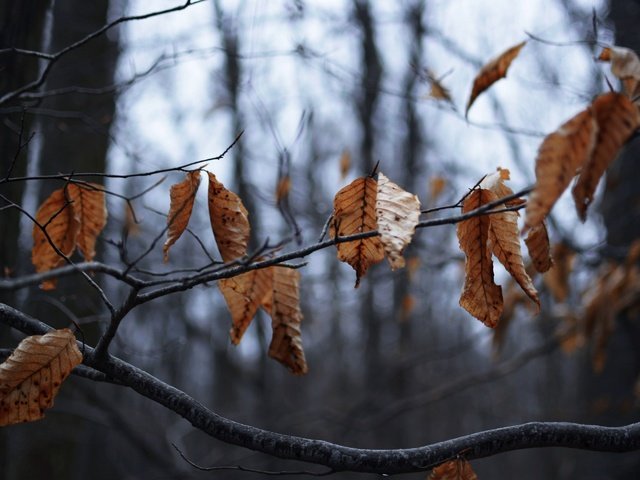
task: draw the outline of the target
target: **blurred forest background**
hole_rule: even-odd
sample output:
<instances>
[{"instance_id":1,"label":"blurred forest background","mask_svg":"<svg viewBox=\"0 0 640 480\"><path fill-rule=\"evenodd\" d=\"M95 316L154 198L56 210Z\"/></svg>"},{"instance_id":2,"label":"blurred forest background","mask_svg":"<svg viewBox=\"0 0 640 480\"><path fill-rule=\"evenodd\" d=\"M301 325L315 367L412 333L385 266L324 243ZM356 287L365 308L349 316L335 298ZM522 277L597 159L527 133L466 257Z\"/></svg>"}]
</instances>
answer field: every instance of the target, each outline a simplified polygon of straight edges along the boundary
<instances>
[{"instance_id":1,"label":"blurred forest background","mask_svg":"<svg viewBox=\"0 0 640 480\"><path fill-rule=\"evenodd\" d=\"M245 134L225 158L207 166L242 198L250 213L253 246L293 234L278 210L274 193L279 177L289 174L292 181L290 205L306 243L314 242L331 212L333 195L353 178L370 172L377 161L390 179L420 197L424 208L454 203L482 176L500 166L511 170L514 191L533 183L535 153L541 139L606 89L607 66L594 60L604 42L640 50L640 2L619 0L608 3L573 0L511 1L237 0L211 0L163 16L124 23L60 59L40 88L0 105L0 175L5 175L18 149L20 129L36 133L14 167L14 176L66 172L142 173L221 154L241 130ZM418 446L489 428L536 420L622 425L640 420L640 406L634 390L640 369L638 314L617 317L601 371L593 371L593 344L566 353L554 333L584 315L584 293L608 263L621 260L640 233L637 139L615 163L587 224L580 224L567 197L555 208L550 233L562 266L573 264L565 299L538 277L543 307L537 316L512 292L508 326L494 334L457 306L464 269L453 226L421 230L406 254L409 268L392 273L385 264L373 268L356 291L352 269L336 260L333 248L315 253L302 273L303 340L310 372L297 378L266 356L271 328L266 316L256 319L238 348L229 342L230 315L216 286L201 287L144 305L126 317L111 352L179 388L222 415L267 429L360 447L381 448ZM257 475L238 472L198 472L177 455L172 442L199 465L230 464L282 470L284 462L214 441L169 411L128 390L71 377L44 421L0 429L0 479L116 479L245 478ZM175 6L176 2L49 0L0 2L0 45L54 53L114 19ZM608 454L556 449L544 449L510 453L472 462L480 479L628 479L640 472L640 454ZM77 320L90 343L104 327L105 308L85 282L67 276L52 293L34 289L0 293L0 300L59 328ZM164 183L134 202L140 224L129 223L124 202L109 196L109 222L98 253L102 261L115 264L138 255L163 228L169 201L168 188L183 177L172 173ZM202 266L216 253L203 198L197 201L188 234L173 247L170 264L162 264L160 245L141 267L154 274ZM531 38L505 79L477 101L465 122L463 109L475 71L489 59L527 37L525 31L554 42L585 41L557 47ZM31 223L14 210L0 210L0 267L11 277L30 272ZM0 56L0 97L34 80L47 61L4 52ZM33 213L59 182L32 181L3 184L3 193ZM156 178L108 179L108 189L128 195L145 190ZM453 103L429 97L428 69L450 90ZM124 290L112 278L96 277L112 297L121 298ZM0 332L1 347L14 347L20 337L4 327ZM506 275L498 271L498 281L510 292ZM333 478L365 478L355 474L335 474Z\"/></svg>"}]
</instances>

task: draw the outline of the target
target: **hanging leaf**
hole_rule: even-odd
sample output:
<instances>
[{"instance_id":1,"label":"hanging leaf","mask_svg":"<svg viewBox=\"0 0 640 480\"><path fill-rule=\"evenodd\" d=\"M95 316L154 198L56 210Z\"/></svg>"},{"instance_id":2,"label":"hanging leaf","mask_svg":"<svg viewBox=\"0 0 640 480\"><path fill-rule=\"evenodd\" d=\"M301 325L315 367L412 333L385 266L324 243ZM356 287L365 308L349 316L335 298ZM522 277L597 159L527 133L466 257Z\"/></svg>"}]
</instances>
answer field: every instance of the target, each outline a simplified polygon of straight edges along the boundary
<instances>
[{"instance_id":1,"label":"hanging leaf","mask_svg":"<svg viewBox=\"0 0 640 480\"><path fill-rule=\"evenodd\" d=\"M340 237L375 230L377 226L375 207L377 194L377 183L372 177L361 177L341 189L334 198L333 220L330 226L330 238ZM356 278L355 289L359 286L361 277L365 274L369 266L379 262L384 258L384 249L379 237L371 237L369 238L336 244L339 260L350 264L356 272Z\"/></svg>"},{"instance_id":2,"label":"hanging leaf","mask_svg":"<svg viewBox=\"0 0 640 480\"><path fill-rule=\"evenodd\" d=\"M526 245L534 267L537 272L543 273L549 270L553 266L553 261L550 250L550 244L547 229L545 223L543 222L529 230L528 234L525 240Z\"/></svg>"},{"instance_id":3,"label":"hanging leaf","mask_svg":"<svg viewBox=\"0 0 640 480\"><path fill-rule=\"evenodd\" d=\"M557 302L563 302L568 298L570 291L570 275L572 270L575 253L570 247L563 243L556 243L552 252L552 256L554 260L552 268L547 271L543 278L544 283L550 291L552 295Z\"/></svg>"},{"instance_id":4,"label":"hanging leaf","mask_svg":"<svg viewBox=\"0 0 640 480\"><path fill-rule=\"evenodd\" d=\"M38 420L44 416L44 411L51 407L62 383L74 367L82 362L82 355L77 347L75 335L67 329L53 331L41 336L30 336L21 341L14 351L0 367L0 426Z\"/></svg>"},{"instance_id":5,"label":"hanging leaf","mask_svg":"<svg viewBox=\"0 0 640 480\"><path fill-rule=\"evenodd\" d=\"M276 203L280 203L282 201L288 196L291 189L291 179L289 175L286 175L279 179L276 188L276 193L275 195L276 199Z\"/></svg>"},{"instance_id":6,"label":"hanging leaf","mask_svg":"<svg viewBox=\"0 0 640 480\"><path fill-rule=\"evenodd\" d=\"M617 156L621 148L640 125L640 112L627 96L613 92L599 96L592 104L592 109L599 128L592 155L584 164L573 190L573 195L578 213L583 222L586 217L586 211L593 199L594 192L601 177L606 169Z\"/></svg>"},{"instance_id":7,"label":"hanging leaf","mask_svg":"<svg viewBox=\"0 0 640 480\"><path fill-rule=\"evenodd\" d=\"M214 174L208 172L209 180L208 201L211 226L223 261L228 262L246 255L250 232L250 226L247 211L238 195L226 189L216 178Z\"/></svg>"},{"instance_id":8,"label":"hanging leaf","mask_svg":"<svg viewBox=\"0 0 640 480\"><path fill-rule=\"evenodd\" d=\"M186 174L186 179L171 186L170 193L170 210L167 219L168 230L167 231L167 239L163 245L164 262L168 262L168 253L170 248L180 237L187 227L192 211L198 187L200 183L200 171L196 170Z\"/></svg>"},{"instance_id":9,"label":"hanging leaf","mask_svg":"<svg viewBox=\"0 0 640 480\"><path fill-rule=\"evenodd\" d=\"M427 480L477 480L477 476L469 463L465 459L457 458L457 459L449 461L433 469Z\"/></svg>"},{"instance_id":10,"label":"hanging leaf","mask_svg":"<svg viewBox=\"0 0 640 480\"><path fill-rule=\"evenodd\" d=\"M244 333L250 324L257 311L271 293L273 286L273 278L272 268L253 270L228 279L222 279L217 283L224 297L232 317L232 327L230 331L230 337L233 344L239 344Z\"/></svg>"},{"instance_id":11,"label":"hanging leaf","mask_svg":"<svg viewBox=\"0 0 640 480\"><path fill-rule=\"evenodd\" d=\"M514 191L503 182L510 179L510 170L497 167L496 172L486 175L479 184L479 188L490 190L496 194L497 198L501 198L513 195ZM520 205L526 203L524 199L520 198L513 198L504 202L505 207L511 207Z\"/></svg>"},{"instance_id":12,"label":"hanging leaf","mask_svg":"<svg viewBox=\"0 0 640 480\"><path fill-rule=\"evenodd\" d=\"M541 224L557 200L567 187L579 168L591 157L597 137L598 125L591 109L587 109L581 112L562 125L558 130L546 137L539 149L536 161L536 186L530 197L526 208L525 231Z\"/></svg>"},{"instance_id":13,"label":"hanging leaf","mask_svg":"<svg viewBox=\"0 0 640 480\"><path fill-rule=\"evenodd\" d=\"M270 302L273 333L269 351L270 356L287 366L294 375L301 375L307 373L308 369L302 345L300 328L302 319L302 315L299 304L299 274L298 270L276 265L273 269L273 287L272 298Z\"/></svg>"},{"instance_id":14,"label":"hanging leaf","mask_svg":"<svg viewBox=\"0 0 640 480\"><path fill-rule=\"evenodd\" d=\"M52 244L64 255L69 257L75 249L77 236L79 228L79 222L72 207L65 194L65 188L56 190L42 203L35 216L36 223L32 232L33 239L32 262L38 273L48 271L59 266L64 262L64 258L56 251ZM56 279L43 281L40 287L45 290L55 289ZM40 227L44 226L51 243Z\"/></svg>"},{"instance_id":15,"label":"hanging leaf","mask_svg":"<svg viewBox=\"0 0 640 480\"><path fill-rule=\"evenodd\" d=\"M480 215L463 221L458 224L457 234L460 246L466 257L465 266L465 281L462 294L460 298L460 305L472 315L491 328L497 326L503 307L502 289L494 283L493 265L489 245L490 215ZM497 196L492 191L483 189L476 189L465 199L462 209L462 213L467 213L487 203L497 200Z\"/></svg>"},{"instance_id":16,"label":"hanging leaf","mask_svg":"<svg viewBox=\"0 0 640 480\"><path fill-rule=\"evenodd\" d=\"M95 245L98 236L106 225L107 217L107 210L105 200L105 194L103 186L94 183L80 184L70 183L67 188L67 195L76 218L79 223L79 228L76 240L77 246L87 262L92 261L95 256Z\"/></svg>"},{"instance_id":17,"label":"hanging leaf","mask_svg":"<svg viewBox=\"0 0 640 480\"><path fill-rule=\"evenodd\" d=\"M429 197L430 195L429 203L432 204L440 197L444 190L447 184L447 180L441 176L432 176L429 180Z\"/></svg>"},{"instance_id":18,"label":"hanging leaf","mask_svg":"<svg viewBox=\"0 0 640 480\"><path fill-rule=\"evenodd\" d=\"M517 212L502 212L492 214L490 220L490 225L489 240L492 248L492 252L531 300L537 304L539 310L540 302L536 290L530 277L525 270L524 263L522 258L518 225L517 226L518 217Z\"/></svg>"},{"instance_id":19,"label":"hanging leaf","mask_svg":"<svg viewBox=\"0 0 640 480\"><path fill-rule=\"evenodd\" d=\"M441 80L436 77L431 71L427 71L427 77L430 84L430 88L429 97L433 98L437 100L443 100L448 102L453 103L450 93L448 89L442 85Z\"/></svg>"},{"instance_id":20,"label":"hanging leaf","mask_svg":"<svg viewBox=\"0 0 640 480\"><path fill-rule=\"evenodd\" d=\"M500 79L505 77L512 62L517 56L526 43L526 41L524 41L510 48L488 63L484 65L476 76L473 84L472 91L467 104L465 112L465 118L469 110L476 99L479 95Z\"/></svg>"},{"instance_id":21,"label":"hanging leaf","mask_svg":"<svg viewBox=\"0 0 640 480\"><path fill-rule=\"evenodd\" d=\"M392 269L405 267L405 261L402 255L404 249L411 241L419 220L420 210L420 203L417 196L407 192L391 181L383 174L379 172L378 177L376 203L377 229L380 235L380 239Z\"/></svg>"},{"instance_id":22,"label":"hanging leaf","mask_svg":"<svg viewBox=\"0 0 640 480\"><path fill-rule=\"evenodd\" d=\"M339 163L340 167L340 175L341 181L345 179L351 167L351 155L348 149L345 148L341 154Z\"/></svg>"},{"instance_id":23,"label":"hanging leaf","mask_svg":"<svg viewBox=\"0 0 640 480\"><path fill-rule=\"evenodd\" d=\"M603 61L607 61L611 62L611 71L622 83L625 94L632 99L640 94L640 60L635 52L628 48L616 46L604 48L598 59Z\"/></svg>"}]
</instances>

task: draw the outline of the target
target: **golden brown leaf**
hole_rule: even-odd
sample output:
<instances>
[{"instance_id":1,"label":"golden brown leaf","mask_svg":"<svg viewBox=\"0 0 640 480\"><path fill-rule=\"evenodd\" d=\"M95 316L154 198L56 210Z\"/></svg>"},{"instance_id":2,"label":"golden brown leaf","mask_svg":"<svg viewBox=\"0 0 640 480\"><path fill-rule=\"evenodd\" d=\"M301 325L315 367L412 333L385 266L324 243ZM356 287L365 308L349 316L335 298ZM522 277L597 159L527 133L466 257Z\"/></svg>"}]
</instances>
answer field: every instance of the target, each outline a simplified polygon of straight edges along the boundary
<instances>
[{"instance_id":1,"label":"golden brown leaf","mask_svg":"<svg viewBox=\"0 0 640 480\"><path fill-rule=\"evenodd\" d=\"M584 164L577 181L572 191L579 217L584 221L586 217L586 211L591 202L598 183L605 170L616 157L621 148L640 125L640 112L627 96L613 92L599 96L592 104L592 109L597 123L599 127L595 144L592 155Z\"/></svg>"},{"instance_id":2,"label":"golden brown leaf","mask_svg":"<svg viewBox=\"0 0 640 480\"><path fill-rule=\"evenodd\" d=\"M420 217L420 203L417 196L404 190L389 180L384 174L378 173L376 205L377 229L380 235L380 239L392 269L405 267L405 261L402 255L405 248L411 241Z\"/></svg>"},{"instance_id":3,"label":"golden brown leaf","mask_svg":"<svg viewBox=\"0 0 640 480\"><path fill-rule=\"evenodd\" d=\"M465 459L457 458L457 459L446 462L435 468L432 471L427 480L477 480L477 476L469 463Z\"/></svg>"},{"instance_id":4,"label":"golden brown leaf","mask_svg":"<svg viewBox=\"0 0 640 480\"><path fill-rule=\"evenodd\" d=\"M430 84L430 88L429 97L439 100L443 100L452 103L452 99L450 93L448 89L442 85L441 81L431 72L427 70L427 77Z\"/></svg>"},{"instance_id":5,"label":"golden brown leaf","mask_svg":"<svg viewBox=\"0 0 640 480\"><path fill-rule=\"evenodd\" d=\"M168 262L168 253L170 248L180 237L187 227L192 211L198 187L200 183L200 171L196 170L186 174L186 178L182 181L171 186L170 193L170 210L167 219L168 230L167 231L167 239L163 245L164 262Z\"/></svg>"},{"instance_id":6,"label":"golden brown leaf","mask_svg":"<svg viewBox=\"0 0 640 480\"><path fill-rule=\"evenodd\" d=\"M340 167L340 173L341 181L345 179L351 167L351 155L348 149L345 148L342 153L339 161Z\"/></svg>"},{"instance_id":7,"label":"golden brown leaf","mask_svg":"<svg viewBox=\"0 0 640 480\"><path fill-rule=\"evenodd\" d=\"M429 192L430 198L429 202L432 203L439 198L447 184L447 180L441 176L432 176L429 180Z\"/></svg>"},{"instance_id":8,"label":"golden brown leaf","mask_svg":"<svg viewBox=\"0 0 640 480\"><path fill-rule=\"evenodd\" d=\"M519 231L517 221L518 217L517 212L503 212L490 215L490 226L489 239L493 253L530 299L535 302L539 310L540 302L536 290L531 279L525 270L524 264L521 253Z\"/></svg>"},{"instance_id":9,"label":"golden brown leaf","mask_svg":"<svg viewBox=\"0 0 640 480\"><path fill-rule=\"evenodd\" d=\"M250 324L256 313L267 297L271 294L273 286L273 278L272 267L263 269L253 270L228 279L222 279L217 283L224 297L232 317L232 327L230 331L230 337L233 344L239 344L244 333Z\"/></svg>"},{"instance_id":10,"label":"golden brown leaf","mask_svg":"<svg viewBox=\"0 0 640 480\"><path fill-rule=\"evenodd\" d=\"M624 91L629 98L635 98L640 92L640 60L637 55L633 50L623 47L614 46L604 48L598 59L604 61L611 61L611 71L622 83Z\"/></svg>"},{"instance_id":11,"label":"golden brown leaf","mask_svg":"<svg viewBox=\"0 0 640 480\"><path fill-rule=\"evenodd\" d=\"M544 221L528 231L528 234L525 240L526 245L534 267L537 272L543 273L549 270L553 264L553 261L550 250L550 244L547 229Z\"/></svg>"},{"instance_id":12,"label":"golden brown leaf","mask_svg":"<svg viewBox=\"0 0 640 480\"><path fill-rule=\"evenodd\" d=\"M330 226L330 238L340 237L375 230L377 226L377 222L375 209L377 193L377 183L372 177L360 177L340 190L334 198L334 205L333 220ZM365 274L369 266L379 262L384 258L384 249L379 237L372 237L368 238L336 244L339 260L347 263L353 267L356 272L356 278L355 289L359 286L361 277Z\"/></svg>"},{"instance_id":13,"label":"golden brown leaf","mask_svg":"<svg viewBox=\"0 0 640 480\"><path fill-rule=\"evenodd\" d=\"M290 191L291 187L291 179L289 175L287 175L281 178L280 178L277 184L276 189L276 203L279 203L287 197Z\"/></svg>"},{"instance_id":14,"label":"golden brown leaf","mask_svg":"<svg viewBox=\"0 0 640 480\"><path fill-rule=\"evenodd\" d=\"M36 224L34 225L32 233L34 244L32 250L32 262L38 273L53 269L61 265L65 258L58 253L52 244L64 255L69 257L75 249L77 236L79 228L79 223L71 204L66 198L65 187L54 191L42 204L35 215ZM46 291L55 288L55 279L43 281L40 287ZM51 241L45 235L40 226L43 226Z\"/></svg>"},{"instance_id":15,"label":"golden brown leaf","mask_svg":"<svg viewBox=\"0 0 640 480\"><path fill-rule=\"evenodd\" d=\"M85 261L92 261L95 256L95 246L98 235L100 234L107 222L107 211L103 186L94 183L80 184L73 183L68 185L67 190L68 199L72 202L72 206L75 216L79 223L79 229L77 234L76 243L78 248L84 257Z\"/></svg>"},{"instance_id":16,"label":"golden brown leaf","mask_svg":"<svg viewBox=\"0 0 640 480\"><path fill-rule=\"evenodd\" d=\"M465 266L465 281L463 290L460 300L460 305L472 315L493 329L498 323L503 307L502 289L494 283L493 265L489 245L490 215L481 215L463 221L458 224L457 233L460 246L466 257ZM476 189L463 202L462 212L466 213L490 202L497 200L497 196L492 191L483 189Z\"/></svg>"},{"instance_id":17,"label":"golden brown leaf","mask_svg":"<svg viewBox=\"0 0 640 480\"><path fill-rule=\"evenodd\" d=\"M214 174L208 172L209 180L208 201L211 226L222 258L226 263L246 255L250 232L250 227L247 211L238 195L226 189L222 183L217 180Z\"/></svg>"},{"instance_id":18,"label":"golden brown leaf","mask_svg":"<svg viewBox=\"0 0 640 480\"><path fill-rule=\"evenodd\" d=\"M483 66L475 78L474 81L471 94L466 107L465 116L467 115L470 108L478 96L498 80L505 77L512 62L517 56L526 43L526 40L507 50Z\"/></svg>"},{"instance_id":19,"label":"golden brown leaf","mask_svg":"<svg viewBox=\"0 0 640 480\"><path fill-rule=\"evenodd\" d=\"M598 129L598 125L591 109L587 109L581 112L562 125L558 130L546 137L539 149L536 161L536 184L535 189L532 193L526 208L525 231L540 225L558 199L567 187L579 168L591 157L596 141Z\"/></svg>"},{"instance_id":20,"label":"golden brown leaf","mask_svg":"<svg viewBox=\"0 0 640 480\"><path fill-rule=\"evenodd\" d=\"M41 336L30 336L21 341L14 351L0 367L0 426L37 420L43 417L45 409L51 407L62 383L76 365L81 364L82 356L77 346L74 334L67 329L53 331Z\"/></svg>"},{"instance_id":21,"label":"golden brown leaf","mask_svg":"<svg viewBox=\"0 0 640 480\"><path fill-rule=\"evenodd\" d=\"M496 172L486 175L479 184L479 188L490 190L496 194L497 198L501 198L513 195L514 191L503 182L510 179L510 170L497 167ZM504 202L505 206L509 207L521 205L526 201L521 198L513 198Z\"/></svg>"},{"instance_id":22,"label":"golden brown leaf","mask_svg":"<svg viewBox=\"0 0 640 480\"><path fill-rule=\"evenodd\" d=\"M307 373L308 369L302 345L300 328L302 319L302 315L299 304L299 274L298 270L280 266L273 266L273 290L271 304L271 313L273 334L268 355L287 366L294 375L301 375Z\"/></svg>"},{"instance_id":23,"label":"golden brown leaf","mask_svg":"<svg viewBox=\"0 0 640 480\"><path fill-rule=\"evenodd\" d=\"M552 256L554 260L552 268L544 275L543 280L545 284L550 291L552 295L557 302L563 302L568 298L570 290L569 277L573 267L573 261L576 253L564 243L556 243L553 249Z\"/></svg>"}]
</instances>

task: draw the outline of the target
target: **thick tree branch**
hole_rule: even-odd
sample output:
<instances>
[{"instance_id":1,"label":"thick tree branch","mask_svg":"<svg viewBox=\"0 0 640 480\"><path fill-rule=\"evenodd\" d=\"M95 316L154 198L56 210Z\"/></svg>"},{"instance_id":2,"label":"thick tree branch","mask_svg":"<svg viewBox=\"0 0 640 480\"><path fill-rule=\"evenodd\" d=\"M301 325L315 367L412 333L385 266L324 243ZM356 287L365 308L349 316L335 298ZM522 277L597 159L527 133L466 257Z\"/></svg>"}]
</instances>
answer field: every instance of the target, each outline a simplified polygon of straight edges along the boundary
<instances>
[{"instance_id":1,"label":"thick tree branch","mask_svg":"<svg viewBox=\"0 0 640 480\"><path fill-rule=\"evenodd\" d=\"M463 452L467 459L487 457L514 450L545 447L563 447L606 452L626 452L640 450L640 422L620 427L608 427L561 422L534 422L480 432L416 448L382 450L354 448L317 440L276 433L236 422L216 414L185 393L167 384L147 373L115 357L96 359L90 347L85 347L85 364L128 386L140 394L180 415L197 428L218 440L281 458L301 461L326 466L335 471L350 471L393 474L424 471ZM52 329L48 326L4 304L0 304L0 322L28 334L43 334Z\"/></svg>"}]
</instances>

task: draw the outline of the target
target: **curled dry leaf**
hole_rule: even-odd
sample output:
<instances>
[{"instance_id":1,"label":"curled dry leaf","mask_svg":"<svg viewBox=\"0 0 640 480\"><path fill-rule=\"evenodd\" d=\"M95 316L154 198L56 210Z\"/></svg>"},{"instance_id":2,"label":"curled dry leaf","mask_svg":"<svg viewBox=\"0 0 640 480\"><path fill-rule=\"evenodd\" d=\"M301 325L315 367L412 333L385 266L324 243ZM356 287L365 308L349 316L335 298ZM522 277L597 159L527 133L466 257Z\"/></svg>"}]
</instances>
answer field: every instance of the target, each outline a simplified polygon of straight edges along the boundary
<instances>
[{"instance_id":1,"label":"curled dry leaf","mask_svg":"<svg viewBox=\"0 0 640 480\"><path fill-rule=\"evenodd\" d=\"M330 226L330 234L331 238L341 237L364 232L375 230L377 226L377 222L375 209L377 194L377 183L372 177L360 177L340 190L334 198L333 220ZM365 274L369 266L379 262L384 258L384 249L379 237L372 237L363 239L336 244L339 260L347 263L353 267L356 272L356 279L355 288L359 286L361 277Z\"/></svg>"},{"instance_id":2,"label":"curled dry leaf","mask_svg":"<svg viewBox=\"0 0 640 480\"><path fill-rule=\"evenodd\" d=\"M75 249L77 236L80 225L71 203L66 197L65 188L55 190L42 204L35 215L36 224L34 225L32 233L34 244L32 250L32 262L38 273L53 269L61 265L64 261L64 257L59 254L69 257ZM48 290L55 288L55 278L42 282L41 289ZM48 238L43 231L41 226L45 228Z\"/></svg>"},{"instance_id":3,"label":"curled dry leaf","mask_svg":"<svg viewBox=\"0 0 640 480\"><path fill-rule=\"evenodd\" d=\"M477 476L468 461L462 458L458 458L447 462L433 469L427 480L477 480Z\"/></svg>"},{"instance_id":4,"label":"curled dry leaf","mask_svg":"<svg viewBox=\"0 0 640 480\"><path fill-rule=\"evenodd\" d=\"M611 71L622 83L624 91L629 98L634 98L640 94L640 60L635 52L628 48L616 46L604 48L598 59L603 61L607 61L611 62Z\"/></svg>"},{"instance_id":5,"label":"curled dry leaf","mask_svg":"<svg viewBox=\"0 0 640 480\"><path fill-rule=\"evenodd\" d=\"M553 264L553 259L551 255L549 238L546 226L544 222L543 222L529 230L528 234L525 240L526 245L534 267L537 272L543 273L549 270Z\"/></svg>"},{"instance_id":6,"label":"curled dry leaf","mask_svg":"<svg viewBox=\"0 0 640 480\"><path fill-rule=\"evenodd\" d=\"M228 279L223 279L218 282L218 286L222 293L232 316L232 327L230 331L230 337L233 344L239 344L244 333L250 324L257 311L271 294L273 286L273 278L272 267L263 269L253 270Z\"/></svg>"},{"instance_id":7,"label":"curled dry leaf","mask_svg":"<svg viewBox=\"0 0 640 480\"><path fill-rule=\"evenodd\" d=\"M76 241L77 246L87 262L92 261L95 256L95 246L97 238L105 226L107 221L107 210L105 200L105 194L102 186L94 183L78 184L68 184L67 191L68 200L72 202L72 208L76 217L79 222L79 228Z\"/></svg>"},{"instance_id":8,"label":"curled dry leaf","mask_svg":"<svg viewBox=\"0 0 640 480\"><path fill-rule=\"evenodd\" d=\"M273 266L273 286L272 297L267 303L271 305L271 313L273 333L268 355L287 366L294 375L301 375L307 373L308 369L302 345L300 328L302 319L302 315L299 304L299 274L298 270L280 266Z\"/></svg>"},{"instance_id":9,"label":"curled dry leaf","mask_svg":"<svg viewBox=\"0 0 640 480\"><path fill-rule=\"evenodd\" d=\"M198 187L200 183L200 170L195 170L187 174L184 180L171 186L170 193L170 210L167 219L168 230L167 231L167 239L163 245L164 262L168 262L168 253L170 248L180 237L187 227L192 211Z\"/></svg>"},{"instance_id":10,"label":"curled dry leaf","mask_svg":"<svg viewBox=\"0 0 640 480\"><path fill-rule=\"evenodd\" d=\"M541 224L579 169L592 154L595 145L598 129L598 125L591 108L581 112L562 125L559 129L546 137L540 147L536 161L536 186L530 197L526 208L525 229L534 228Z\"/></svg>"},{"instance_id":11,"label":"curled dry leaf","mask_svg":"<svg viewBox=\"0 0 640 480\"><path fill-rule=\"evenodd\" d=\"M595 144L592 154L584 164L573 190L573 195L578 213L581 220L585 221L587 208L593 200L593 196L598 183L607 168L616 157L621 148L640 125L640 112L627 96L613 92L599 96L593 103L591 107L597 123L599 127Z\"/></svg>"},{"instance_id":12,"label":"curled dry leaf","mask_svg":"<svg viewBox=\"0 0 640 480\"><path fill-rule=\"evenodd\" d=\"M480 215L460 222L457 227L457 234L460 246L466 257L465 266L465 280L462 294L460 298L460 305L472 315L493 329L498 323L503 307L502 289L494 283L493 265L489 243L490 215ZM484 189L476 189L465 199L462 209L462 213L467 213L487 203L497 200L497 196L492 191Z\"/></svg>"},{"instance_id":13,"label":"curled dry leaf","mask_svg":"<svg viewBox=\"0 0 640 480\"><path fill-rule=\"evenodd\" d=\"M340 169L340 175L341 181L345 179L351 167L351 155L348 149L345 148L341 154L339 163Z\"/></svg>"},{"instance_id":14,"label":"curled dry leaf","mask_svg":"<svg viewBox=\"0 0 640 480\"><path fill-rule=\"evenodd\" d=\"M377 229L380 235L380 239L392 269L405 267L405 261L402 255L404 249L411 241L419 220L420 210L420 202L416 196L404 190L390 180L383 174L379 172L378 177L376 203Z\"/></svg>"},{"instance_id":15,"label":"curled dry leaf","mask_svg":"<svg viewBox=\"0 0 640 480\"><path fill-rule=\"evenodd\" d=\"M45 409L51 407L62 383L74 367L82 362L82 356L77 346L74 334L67 329L53 331L41 336L32 336L24 339L4 363L0 364L0 426L37 420L43 417Z\"/></svg>"},{"instance_id":16,"label":"curled dry leaf","mask_svg":"<svg viewBox=\"0 0 640 480\"><path fill-rule=\"evenodd\" d=\"M503 182L510 179L510 170L497 167L496 172L486 175L479 184L479 188L490 190L496 194L497 198L501 198L513 195L514 191ZM504 202L505 206L510 207L517 206L527 202L521 198L514 198Z\"/></svg>"},{"instance_id":17,"label":"curled dry leaf","mask_svg":"<svg viewBox=\"0 0 640 480\"><path fill-rule=\"evenodd\" d=\"M488 63L484 65L476 76L473 84L472 91L467 104L465 112L465 117L478 96L498 80L505 77L512 62L518 55L527 42L524 41L510 48Z\"/></svg>"},{"instance_id":18,"label":"curled dry leaf","mask_svg":"<svg viewBox=\"0 0 640 480\"><path fill-rule=\"evenodd\" d=\"M210 220L215 239L223 261L228 262L246 255L250 232L250 226L247 211L238 195L226 189L222 183L217 180L214 174L208 172L209 180L208 200Z\"/></svg>"}]
</instances>

